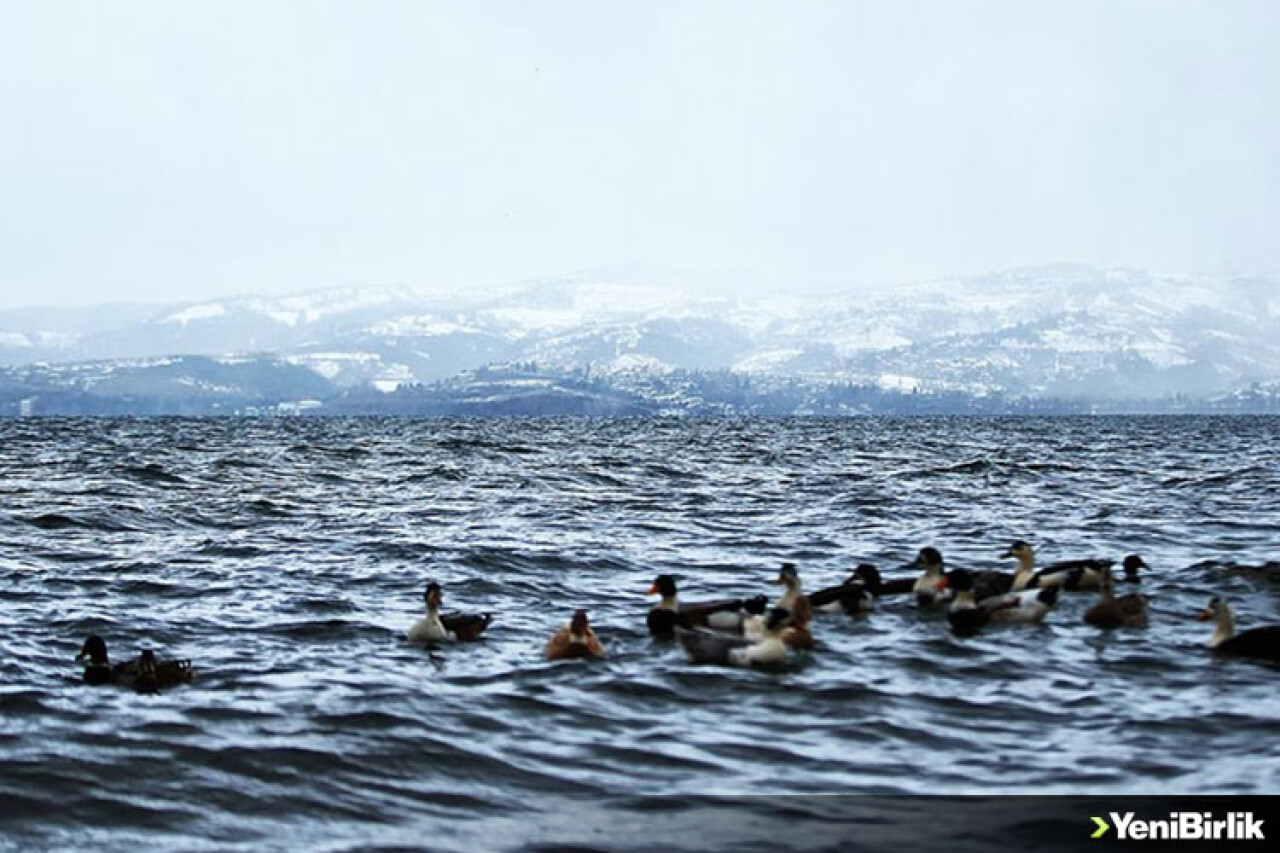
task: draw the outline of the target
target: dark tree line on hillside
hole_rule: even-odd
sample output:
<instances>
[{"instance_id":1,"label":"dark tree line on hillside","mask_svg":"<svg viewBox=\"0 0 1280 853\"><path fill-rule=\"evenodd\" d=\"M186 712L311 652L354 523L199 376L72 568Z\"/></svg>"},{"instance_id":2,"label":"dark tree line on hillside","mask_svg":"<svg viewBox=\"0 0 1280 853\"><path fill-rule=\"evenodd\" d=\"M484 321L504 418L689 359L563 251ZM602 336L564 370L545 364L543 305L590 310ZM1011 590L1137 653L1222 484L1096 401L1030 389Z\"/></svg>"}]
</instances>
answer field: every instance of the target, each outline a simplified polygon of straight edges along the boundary
<instances>
[{"instance_id":1,"label":"dark tree line on hillside","mask_svg":"<svg viewBox=\"0 0 1280 853\"><path fill-rule=\"evenodd\" d=\"M33 367L0 369L0 415L110 416L288 414L490 417L515 416L641 416L660 415L705 417L764 416L945 415L1179 413L1280 414L1280 387L1258 385L1212 401L1176 396L1141 402L1013 397L997 394L978 395L955 391L918 391L887 389L871 384L743 375L726 370L678 370L662 374L600 374L588 368L554 370L531 363L489 366L429 384L407 384L388 394L370 386L341 389L308 369L268 358L229 363L191 357L120 369L86 366L80 372Z\"/></svg>"}]
</instances>

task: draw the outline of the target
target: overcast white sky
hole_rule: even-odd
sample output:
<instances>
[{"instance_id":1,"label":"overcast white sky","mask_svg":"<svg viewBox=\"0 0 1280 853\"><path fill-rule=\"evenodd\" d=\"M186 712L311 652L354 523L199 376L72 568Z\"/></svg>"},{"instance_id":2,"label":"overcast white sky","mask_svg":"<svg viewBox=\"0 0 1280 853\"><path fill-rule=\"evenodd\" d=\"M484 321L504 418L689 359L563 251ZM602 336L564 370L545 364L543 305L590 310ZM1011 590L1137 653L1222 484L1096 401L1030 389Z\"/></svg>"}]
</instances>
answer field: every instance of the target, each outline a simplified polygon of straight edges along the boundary
<instances>
[{"instance_id":1,"label":"overcast white sky","mask_svg":"<svg viewBox=\"0 0 1280 853\"><path fill-rule=\"evenodd\" d=\"M844 287L1063 260L1175 271L1280 271L1280 4L1272 0L1040 2L654 2L269 2L6 2L0 18L0 305L177 300L244 292L275 293L362 283L463 287L632 261L670 269L744 270L780 280Z\"/></svg>"}]
</instances>

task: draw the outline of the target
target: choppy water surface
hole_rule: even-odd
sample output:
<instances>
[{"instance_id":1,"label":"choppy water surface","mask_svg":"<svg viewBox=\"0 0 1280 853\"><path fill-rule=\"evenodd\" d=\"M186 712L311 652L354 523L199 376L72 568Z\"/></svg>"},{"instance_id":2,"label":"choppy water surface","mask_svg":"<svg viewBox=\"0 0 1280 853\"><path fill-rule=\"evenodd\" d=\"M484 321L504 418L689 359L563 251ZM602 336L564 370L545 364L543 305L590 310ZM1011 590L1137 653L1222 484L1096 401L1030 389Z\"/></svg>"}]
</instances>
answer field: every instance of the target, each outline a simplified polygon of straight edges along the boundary
<instances>
[{"instance_id":1,"label":"choppy water surface","mask_svg":"<svg viewBox=\"0 0 1280 853\"><path fill-rule=\"evenodd\" d=\"M1191 618L1211 593L1231 598L1241 626L1280 621L1280 583L1235 569L1280 559L1280 419L820 420L816 421L14 420L0 422L0 622L0 845L247 849L395 845L488 850L556 839L555 814L606 848L631 810L643 826L650 795L737 793L1280 793L1279 671L1267 665L1210 659L1206 627ZM1080 623L1092 594L1068 595L1043 627L1006 626L963 641L906 600L887 601L869 618L820 617L814 629L822 647L783 674L696 667L645 633L646 589L660 571L679 575L685 600L766 591L780 561L797 561L808 590L835 583L859 560L891 570L931 543L954 565L989 569L1012 538L1033 540L1042 560L1141 553L1152 567L1142 588L1154 596L1151 628L1101 633ZM199 682L154 697L82 685L73 658L88 633L103 634L118 660L147 645L197 662ZM484 641L429 652L403 641L429 577L443 582L447 606L495 613ZM600 663L542 661L543 641L578 606L588 608L611 657Z\"/></svg>"}]
</instances>

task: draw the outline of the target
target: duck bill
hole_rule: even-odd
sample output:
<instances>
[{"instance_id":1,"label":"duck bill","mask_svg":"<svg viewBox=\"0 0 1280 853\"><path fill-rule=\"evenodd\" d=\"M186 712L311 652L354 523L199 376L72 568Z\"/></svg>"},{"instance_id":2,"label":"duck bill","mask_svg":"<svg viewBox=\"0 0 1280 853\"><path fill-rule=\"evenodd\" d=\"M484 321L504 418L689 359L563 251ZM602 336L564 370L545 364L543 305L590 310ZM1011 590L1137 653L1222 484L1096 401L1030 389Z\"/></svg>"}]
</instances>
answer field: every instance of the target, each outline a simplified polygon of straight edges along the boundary
<instances>
[{"instance_id":1,"label":"duck bill","mask_svg":"<svg viewBox=\"0 0 1280 853\"><path fill-rule=\"evenodd\" d=\"M942 591L948 588L949 584L949 580L945 577L944 577L933 586L936 591Z\"/></svg>"},{"instance_id":2,"label":"duck bill","mask_svg":"<svg viewBox=\"0 0 1280 853\"><path fill-rule=\"evenodd\" d=\"M1206 622L1214 618L1214 614L1213 611L1207 609L1197 614L1197 621Z\"/></svg>"},{"instance_id":3,"label":"duck bill","mask_svg":"<svg viewBox=\"0 0 1280 853\"><path fill-rule=\"evenodd\" d=\"M1010 559L1016 557L1011 549L1007 549L1000 553L999 557L1002 559Z\"/></svg>"},{"instance_id":4,"label":"duck bill","mask_svg":"<svg viewBox=\"0 0 1280 853\"><path fill-rule=\"evenodd\" d=\"M650 595L661 594L656 584L652 584L645 595Z\"/></svg>"}]
</instances>

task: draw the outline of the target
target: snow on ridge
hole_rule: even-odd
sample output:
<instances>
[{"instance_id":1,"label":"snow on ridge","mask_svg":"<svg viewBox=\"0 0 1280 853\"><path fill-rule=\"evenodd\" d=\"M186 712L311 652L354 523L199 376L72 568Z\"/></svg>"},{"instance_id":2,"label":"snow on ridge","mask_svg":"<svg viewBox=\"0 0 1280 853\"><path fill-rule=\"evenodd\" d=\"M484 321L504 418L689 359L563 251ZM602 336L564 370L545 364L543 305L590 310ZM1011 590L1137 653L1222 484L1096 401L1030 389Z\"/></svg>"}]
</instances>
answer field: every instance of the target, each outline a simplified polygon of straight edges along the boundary
<instances>
[{"instance_id":1,"label":"snow on ridge","mask_svg":"<svg viewBox=\"0 0 1280 853\"><path fill-rule=\"evenodd\" d=\"M168 324L177 324L185 326L191 323L223 316L227 313L224 303L203 303L191 306L165 317L161 322Z\"/></svg>"},{"instance_id":2,"label":"snow on ridge","mask_svg":"<svg viewBox=\"0 0 1280 853\"><path fill-rule=\"evenodd\" d=\"M0 346L4 347L19 348L31 348L35 345L28 336L24 334L14 332L0 331Z\"/></svg>"},{"instance_id":3,"label":"snow on ridge","mask_svg":"<svg viewBox=\"0 0 1280 853\"><path fill-rule=\"evenodd\" d=\"M779 348L756 352L735 364L733 370L746 373L759 373L776 371L804 353L802 348Z\"/></svg>"},{"instance_id":4,"label":"snow on ridge","mask_svg":"<svg viewBox=\"0 0 1280 853\"><path fill-rule=\"evenodd\" d=\"M332 380L339 376L346 368L353 366L361 367L381 361L377 354L359 351L329 351L327 352L310 352L291 355L284 359L291 364L308 368L325 379Z\"/></svg>"},{"instance_id":5,"label":"snow on ridge","mask_svg":"<svg viewBox=\"0 0 1280 853\"><path fill-rule=\"evenodd\" d=\"M637 373L641 374L670 373L673 369L671 365L657 358L636 353L624 353L609 362L598 366L610 373Z\"/></svg>"},{"instance_id":6,"label":"snow on ridge","mask_svg":"<svg viewBox=\"0 0 1280 853\"><path fill-rule=\"evenodd\" d=\"M479 329L456 322L451 322L431 314L403 316L378 322L367 328L371 334L395 337L437 337L455 334L479 334Z\"/></svg>"}]
</instances>

